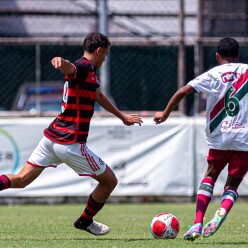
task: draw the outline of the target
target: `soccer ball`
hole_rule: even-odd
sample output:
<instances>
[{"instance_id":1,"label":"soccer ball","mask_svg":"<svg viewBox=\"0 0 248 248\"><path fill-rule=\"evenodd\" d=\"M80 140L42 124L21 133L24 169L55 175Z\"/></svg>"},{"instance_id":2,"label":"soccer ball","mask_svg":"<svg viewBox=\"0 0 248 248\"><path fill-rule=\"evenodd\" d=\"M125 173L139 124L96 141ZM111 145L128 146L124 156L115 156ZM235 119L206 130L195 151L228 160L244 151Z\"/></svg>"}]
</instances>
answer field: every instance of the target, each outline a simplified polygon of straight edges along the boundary
<instances>
[{"instance_id":1,"label":"soccer ball","mask_svg":"<svg viewBox=\"0 0 248 248\"><path fill-rule=\"evenodd\" d=\"M180 225L178 219L172 214L168 212L164 212L157 214L152 220L150 230L150 231L154 238L159 239L175 239L178 234L180 229Z\"/></svg>"}]
</instances>

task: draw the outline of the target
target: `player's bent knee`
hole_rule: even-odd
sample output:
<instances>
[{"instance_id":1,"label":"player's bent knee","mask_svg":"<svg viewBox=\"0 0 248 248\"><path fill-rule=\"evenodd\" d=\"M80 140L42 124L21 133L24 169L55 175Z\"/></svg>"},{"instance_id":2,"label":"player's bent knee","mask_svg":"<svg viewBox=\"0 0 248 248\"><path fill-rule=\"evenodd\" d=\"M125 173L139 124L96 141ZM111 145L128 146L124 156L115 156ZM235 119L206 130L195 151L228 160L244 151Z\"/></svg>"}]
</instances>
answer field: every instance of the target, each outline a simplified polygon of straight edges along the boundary
<instances>
[{"instance_id":1,"label":"player's bent knee","mask_svg":"<svg viewBox=\"0 0 248 248\"><path fill-rule=\"evenodd\" d=\"M116 177L112 177L108 182L107 186L106 184L108 191L112 192L114 190L118 183L118 181Z\"/></svg>"}]
</instances>

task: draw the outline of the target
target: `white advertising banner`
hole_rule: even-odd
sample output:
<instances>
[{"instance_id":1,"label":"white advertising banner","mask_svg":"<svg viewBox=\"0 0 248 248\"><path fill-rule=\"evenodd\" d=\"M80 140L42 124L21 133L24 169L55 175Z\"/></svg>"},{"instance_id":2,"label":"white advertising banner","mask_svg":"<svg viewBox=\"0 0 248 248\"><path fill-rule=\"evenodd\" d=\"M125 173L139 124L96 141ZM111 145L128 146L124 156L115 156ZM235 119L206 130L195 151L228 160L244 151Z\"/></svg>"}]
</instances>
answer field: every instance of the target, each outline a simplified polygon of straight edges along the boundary
<instances>
[{"instance_id":1,"label":"white advertising banner","mask_svg":"<svg viewBox=\"0 0 248 248\"><path fill-rule=\"evenodd\" d=\"M91 126L87 145L94 152L112 168L118 179L118 185L112 194L114 196L129 196L142 195L147 196L152 195L191 196L198 186L202 178L207 167L206 158L208 150L205 138L205 134L204 130L205 126L204 118L191 118L179 117L169 118L167 122L160 125L155 125L151 118L144 118L144 123L141 127L137 125L128 127L123 125L121 121L115 118L104 118L94 117ZM44 128L48 126L52 119L50 118L24 118L22 119L16 119L0 120L0 174L6 174L18 172L26 162L29 156L42 137ZM77 196L88 195L94 188L97 182L91 178L87 177L81 177L63 163L56 168L48 168L31 184L24 189L9 189L0 193L0 197L19 196ZM219 182L216 185L215 193L221 195L226 177L226 171L222 172ZM243 184L238 193L248 195L247 188L248 183L244 180Z\"/></svg>"}]
</instances>

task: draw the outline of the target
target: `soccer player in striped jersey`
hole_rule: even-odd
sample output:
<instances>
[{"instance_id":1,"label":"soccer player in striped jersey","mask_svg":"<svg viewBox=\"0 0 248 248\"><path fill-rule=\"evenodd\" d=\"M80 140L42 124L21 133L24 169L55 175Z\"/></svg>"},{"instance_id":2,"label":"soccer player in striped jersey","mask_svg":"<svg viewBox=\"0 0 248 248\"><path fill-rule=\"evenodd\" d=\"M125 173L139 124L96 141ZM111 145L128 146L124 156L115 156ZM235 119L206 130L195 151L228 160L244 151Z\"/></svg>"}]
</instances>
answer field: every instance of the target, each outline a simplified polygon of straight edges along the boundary
<instances>
[{"instance_id":1,"label":"soccer player in striped jersey","mask_svg":"<svg viewBox=\"0 0 248 248\"><path fill-rule=\"evenodd\" d=\"M204 237L210 237L218 230L236 201L238 196L237 190L247 172L248 166L248 121L247 117L248 111L248 64L238 63L239 53L239 44L235 39L228 37L224 37L218 42L216 56L219 65L197 77L181 88L174 94L163 112L156 112L154 116L154 120L156 124L160 124L166 120L174 108L183 98L191 93L198 92L202 92L207 96L206 119L206 135L209 148L209 153L207 158L208 166L205 176L202 180L197 194L196 205L196 212L193 226L184 234L184 239L193 241L202 235ZM206 224L203 229L203 219L209 203L213 195L214 186L219 175L226 165L228 165L228 176L225 184L220 206L211 221Z\"/></svg>"},{"instance_id":2,"label":"soccer player in striped jersey","mask_svg":"<svg viewBox=\"0 0 248 248\"><path fill-rule=\"evenodd\" d=\"M114 173L107 164L88 148L86 144L89 130L90 122L94 112L95 101L102 107L120 119L127 126L137 124L141 125L142 119L135 114L126 114L118 110L103 93L99 89L100 86L95 69L100 68L109 52L110 42L107 36L99 33L89 33L85 39L83 44L84 52L83 56L73 63L60 57L53 58L51 62L54 68L59 69L65 76L65 80L62 105L62 111L52 123L44 131L44 136L29 158L27 162L17 175L9 174L0 176L0 190L11 188L23 188L28 185L38 177L46 167L55 167L60 164L65 163L75 171L80 176L90 176L96 180L98 184L89 197L85 208L80 217L74 223L74 227L86 231L95 235L103 235L109 232L109 227L101 223L94 221L93 218L102 208L117 184L117 179Z\"/></svg>"}]
</instances>

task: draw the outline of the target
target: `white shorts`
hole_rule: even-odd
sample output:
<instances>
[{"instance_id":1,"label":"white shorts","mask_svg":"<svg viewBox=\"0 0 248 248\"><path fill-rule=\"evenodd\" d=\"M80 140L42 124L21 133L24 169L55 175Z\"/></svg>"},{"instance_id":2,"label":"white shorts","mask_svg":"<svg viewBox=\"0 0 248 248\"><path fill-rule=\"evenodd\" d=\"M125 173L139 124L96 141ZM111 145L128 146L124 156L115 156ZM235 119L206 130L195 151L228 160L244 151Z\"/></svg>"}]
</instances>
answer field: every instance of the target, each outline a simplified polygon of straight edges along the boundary
<instances>
[{"instance_id":1,"label":"white shorts","mask_svg":"<svg viewBox=\"0 0 248 248\"><path fill-rule=\"evenodd\" d=\"M85 143L84 144L76 143L68 145L60 144L54 142L45 137L43 137L29 158L27 163L31 165L43 168L50 167L57 167L57 165L64 163L74 170L78 174L81 176L96 176L101 174L105 171L106 167L106 163L96 155L87 147Z\"/></svg>"}]
</instances>

